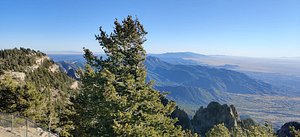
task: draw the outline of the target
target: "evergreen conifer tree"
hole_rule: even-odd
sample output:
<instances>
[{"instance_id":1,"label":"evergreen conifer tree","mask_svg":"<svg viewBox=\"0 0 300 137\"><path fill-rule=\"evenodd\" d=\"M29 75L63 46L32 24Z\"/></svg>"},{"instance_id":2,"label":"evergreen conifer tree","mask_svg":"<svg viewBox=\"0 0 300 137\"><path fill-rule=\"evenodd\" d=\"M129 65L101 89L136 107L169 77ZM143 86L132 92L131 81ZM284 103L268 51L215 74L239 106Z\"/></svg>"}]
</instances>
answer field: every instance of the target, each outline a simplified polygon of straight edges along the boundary
<instances>
[{"instance_id":1,"label":"evergreen conifer tree","mask_svg":"<svg viewBox=\"0 0 300 137\"><path fill-rule=\"evenodd\" d=\"M43 112L46 108L46 104L43 102L45 101L42 96L42 95L35 87L31 82L15 81L12 77L8 75L4 75L2 79L0 81L0 112L10 113L17 114L22 116L29 117L33 120L36 121L41 120L43 116Z\"/></svg>"},{"instance_id":2,"label":"evergreen conifer tree","mask_svg":"<svg viewBox=\"0 0 300 137\"><path fill-rule=\"evenodd\" d=\"M152 88L152 83L146 83L146 72L144 64L146 53L142 45L146 41L145 36L147 34L142 24L137 20L129 16L120 23L117 19L114 23L114 31L109 35L100 28L100 35L95 36L107 56L106 58L98 57L94 56L90 50L84 48L85 56L88 65L82 81L83 85L82 90L77 96L74 101L74 106L77 112L75 118L76 130L76 134L80 136L185 136L180 127L174 125L176 120L169 118L170 114L175 109L175 104L171 102L166 105L161 104L160 93Z\"/></svg>"},{"instance_id":3,"label":"evergreen conifer tree","mask_svg":"<svg viewBox=\"0 0 300 137\"><path fill-rule=\"evenodd\" d=\"M211 130L206 133L206 137L229 137L231 136L229 130L225 127L224 123L216 125L211 129Z\"/></svg>"}]
</instances>

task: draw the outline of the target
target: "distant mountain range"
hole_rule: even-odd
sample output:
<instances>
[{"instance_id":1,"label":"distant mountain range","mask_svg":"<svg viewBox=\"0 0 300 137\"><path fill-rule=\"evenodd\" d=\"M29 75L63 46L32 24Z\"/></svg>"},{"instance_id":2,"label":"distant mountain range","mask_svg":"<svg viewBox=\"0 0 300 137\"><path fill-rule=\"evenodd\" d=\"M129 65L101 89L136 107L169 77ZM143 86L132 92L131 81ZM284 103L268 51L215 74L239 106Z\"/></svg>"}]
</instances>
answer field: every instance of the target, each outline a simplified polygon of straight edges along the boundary
<instances>
[{"instance_id":1,"label":"distant mountain range","mask_svg":"<svg viewBox=\"0 0 300 137\"><path fill-rule=\"evenodd\" d=\"M226 56L210 56L188 52L182 52L178 53L152 54L148 55L145 63L147 68L147 80L154 80L156 89L162 92L168 92L167 98L176 101L180 108L183 108L191 117L200 106L205 106L212 101L217 101L221 103L235 104L242 117L254 116L252 117L257 120L269 120L279 125L292 120L300 120L300 91L297 85L298 81L297 75L292 76L281 74L297 67L297 65L293 66L285 66L284 63L291 64L298 62L285 62L285 60L271 59L245 58ZM62 69L69 74L78 68L83 66L85 61L82 55L49 55L52 59L60 65ZM293 70L293 73L297 74L297 70ZM270 110L265 110L267 108Z\"/></svg>"},{"instance_id":2,"label":"distant mountain range","mask_svg":"<svg viewBox=\"0 0 300 137\"><path fill-rule=\"evenodd\" d=\"M259 80L272 85L274 89L282 91L279 93L289 96L300 96L300 58L263 58L245 57L241 57L218 55L205 55L187 52L181 52L179 53L171 53L161 54L157 55L157 54L149 55L152 56L158 57L163 61L174 64L193 65L199 65L212 67L230 70L237 71L245 74L249 76L250 78Z\"/></svg>"},{"instance_id":3,"label":"distant mountain range","mask_svg":"<svg viewBox=\"0 0 300 137\"><path fill-rule=\"evenodd\" d=\"M145 64L147 68L148 74L148 80L154 80L156 83L155 88L161 91L165 91L171 93L167 96L178 103L182 103L189 106L192 105L205 105L213 100L218 101L227 101L228 97L223 93L228 92L228 93L251 94L276 94L273 89L271 85L251 78L244 74L239 72L224 69L220 69L212 67L196 65L191 65L171 64L160 60L159 58L148 56Z\"/></svg>"},{"instance_id":4,"label":"distant mountain range","mask_svg":"<svg viewBox=\"0 0 300 137\"><path fill-rule=\"evenodd\" d=\"M191 52L166 52L168 53L158 54L148 54L149 56L153 56L161 58L195 58L204 57L208 57L208 56L201 54L199 54Z\"/></svg>"},{"instance_id":5,"label":"distant mountain range","mask_svg":"<svg viewBox=\"0 0 300 137\"><path fill-rule=\"evenodd\" d=\"M169 63L176 64L192 65L196 65L198 64L199 66L199 62L197 62L189 59L198 58L203 58L210 57L202 54L200 54L189 52L169 52L171 53L157 54L148 54L148 56L156 57L162 60L163 61L165 61Z\"/></svg>"},{"instance_id":6,"label":"distant mountain range","mask_svg":"<svg viewBox=\"0 0 300 137\"><path fill-rule=\"evenodd\" d=\"M230 70L216 68L212 67L196 65L180 65L167 63L162 61L158 58L149 56L146 61L146 65L148 72L148 77L149 79L157 81L157 85L170 86L185 86L202 88L209 91L214 90L225 92L235 93L250 94L274 94L273 90L271 85L261 81L255 80L242 73Z\"/></svg>"}]
</instances>

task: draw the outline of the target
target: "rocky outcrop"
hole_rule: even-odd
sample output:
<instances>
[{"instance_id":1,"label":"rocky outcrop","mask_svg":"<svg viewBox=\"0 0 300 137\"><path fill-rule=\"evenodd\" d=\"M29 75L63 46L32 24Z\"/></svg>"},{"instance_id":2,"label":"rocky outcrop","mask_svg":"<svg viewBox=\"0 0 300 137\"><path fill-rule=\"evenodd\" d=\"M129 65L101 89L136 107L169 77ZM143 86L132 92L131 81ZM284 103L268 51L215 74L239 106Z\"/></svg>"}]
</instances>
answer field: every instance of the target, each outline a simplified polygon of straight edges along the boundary
<instances>
[{"instance_id":1,"label":"rocky outcrop","mask_svg":"<svg viewBox=\"0 0 300 137\"><path fill-rule=\"evenodd\" d=\"M45 60L49 60L51 59L47 56L44 56L36 59L36 63L37 65L41 65Z\"/></svg>"},{"instance_id":2,"label":"rocky outcrop","mask_svg":"<svg viewBox=\"0 0 300 137\"><path fill-rule=\"evenodd\" d=\"M0 79L3 79L4 77L4 75L8 75L14 78L14 79L18 79L19 80L24 81L26 77L26 74L24 72L20 72L14 71L8 70L10 71L5 71L1 72L4 74L0 74ZM40 67L45 60L50 60L50 58L46 56L41 56L43 57L36 57L35 65L29 66L21 66L24 67L25 72L31 71L31 72L35 70ZM49 67L49 71L53 73L61 71L59 69L59 66L55 64L54 64ZM28 55L33 57L34 54L33 54Z\"/></svg>"},{"instance_id":3,"label":"rocky outcrop","mask_svg":"<svg viewBox=\"0 0 300 137\"><path fill-rule=\"evenodd\" d=\"M0 75L0 80L4 78L4 77L8 75L9 76L10 76L15 79L22 81L24 81L26 77L26 74L22 72L18 72L8 71L4 71L4 74L2 75Z\"/></svg>"},{"instance_id":4,"label":"rocky outcrop","mask_svg":"<svg viewBox=\"0 0 300 137\"><path fill-rule=\"evenodd\" d=\"M182 110L176 106L175 110L173 112L172 111L171 118L175 118L173 119L177 118L178 120L175 124L175 125L179 125L183 128L181 129L188 130L193 130L190 119L188 116L188 114L183 110Z\"/></svg>"},{"instance_id":5,"label":"rocky outcrop","mask_svg":"<svg viewBox=\"0 0 300 137\"><path fill-rule=\"evenodd\" d=\"M300 123L298 122L287 122L289 123L285 123L277 132L278 137L293 137L293 135L291 133L290 127L294 127L296 131L297 130L300 130Z\"/></svg>"},{"instance_id":6,"label":"rocky outcrop","mask_svg":"<svg viewBox=\"0 0 300 137\"><path fill-rule=\"evenodd\" d=\"M49 71L53 72L51 73L59 72L60 70L58 65L56 64L52 64L54 65L50 66Z\"/></svg>"},{"instance_id":7,"label":"rocky outcrop","mask_svg":"<svg viewBox=\"0 0 300 137\"><path fill-rule=\"evenodd\" d=\"M47 56L44 56L40 57L36 57L35 65L29 66L28 67L29 70L32 71L33 71L40 67L41 64L42 66L42 64L45 60L49 60L51 59Z\"/></svg>"},{"instance_id":8,"label":"rocky outcrop","mask_svg":"<svg viewBox=\"0 0 300 137\"><path fill-rule=\"evenodd\" d=\"M233 127L237 126L237 125L240 120L237 112L234 106L232 105L228 106L227 104L222 105L216 102L210 102L212 103L208 104L207 108L200 107L199 109L194 116L192 120L192 124L194 128L194 131L199 134L204 134L208 131L215 125L219 124L224 123L227 128L230 129Z\"/></svg>"},{"instance_id":9,"label":"rocky outcrop","mask_svg":"<svg viewBox=\"0 0 300 137\"><path fill-rule=\"evenodd\" d=\"M78 81L74 81L70 87L70 88L76 90L74 89L79 89Z\"/></svg>"}]
</instances>

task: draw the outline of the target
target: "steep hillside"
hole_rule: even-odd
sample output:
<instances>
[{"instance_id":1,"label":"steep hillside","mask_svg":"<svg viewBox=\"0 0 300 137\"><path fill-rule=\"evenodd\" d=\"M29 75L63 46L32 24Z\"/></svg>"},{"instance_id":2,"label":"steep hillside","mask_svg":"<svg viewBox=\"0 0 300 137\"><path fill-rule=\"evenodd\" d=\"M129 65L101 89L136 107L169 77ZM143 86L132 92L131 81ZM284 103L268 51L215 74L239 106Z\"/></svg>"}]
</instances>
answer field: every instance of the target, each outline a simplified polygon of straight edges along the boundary
<instances>
[{"instance_id":1,"label":"steep hillside","mask_svg":"<svg viewBox=\"0 0 300 137\"><path fill-rule=\"evenodd\" d=\"M0 77L1 81L0 94L1 98L0 103L1 104L0 112L17 114L25 116L35 121L40 124L40 126L46 127L51 123L51 128L54 132L57 128L63 133L67 127L65 126L64 119L70 111L66 108L70 102L69 99L70 97L78 87L77 81L69 77L64 73L59 70L59 66L49 59L45 54L41 52L23 48L18 49L12 49L0 50Z\"/></svg>"},{"instance_id":2,"label":"steep hillside","mask_svg":"<svg viewBox=\"0 0 300 137\"><path fill-rule=\"evenodd\" d=\"M63 73L59 70L59 66L56 64L48 57L43 52L36 51L29 49L22 48L18 49L16 48L14 49L0 50L0 68L1 76L10 75L14 78L24 81L29 81L34 83L37 87L42 88L48 87L54 90L57 90L61 92L66 92L70 87L70 86L75 80L70 79L67 75Z\"/></svg>"}]
</instances>

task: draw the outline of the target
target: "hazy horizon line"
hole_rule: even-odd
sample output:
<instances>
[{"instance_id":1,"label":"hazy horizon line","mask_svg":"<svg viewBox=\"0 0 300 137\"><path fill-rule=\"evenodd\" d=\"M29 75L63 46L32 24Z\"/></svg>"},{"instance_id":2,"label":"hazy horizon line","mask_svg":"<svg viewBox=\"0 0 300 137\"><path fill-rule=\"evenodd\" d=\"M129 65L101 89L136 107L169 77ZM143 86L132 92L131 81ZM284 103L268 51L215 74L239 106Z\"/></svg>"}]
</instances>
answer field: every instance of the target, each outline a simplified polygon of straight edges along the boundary
<instances>
[{"instance_id":1,"label":"hazy horizon line","mask_svg":"<svg viewBox=\"0 0 300 137\"><path fill-rule=\"evenodd\" d=\"M187 51L172 51L168 52L152 53L147 53L148 55L155 54L169 54L188 53L201 55L210 56L222 56L233 57L237 57L254 58L300 58L300 55L299 57L291 56L287 57L289 56L277 56L271 57L263 56L265 57L261 56L246 56L232 55L216 54L204 54L195 52ZM84 51L73 51L69 50L71 51L41 51L43 52L50 55L79 55L84 53ZM95 54L106 54L103 52L92 52Z\"/></svg>"}]
</instances>

